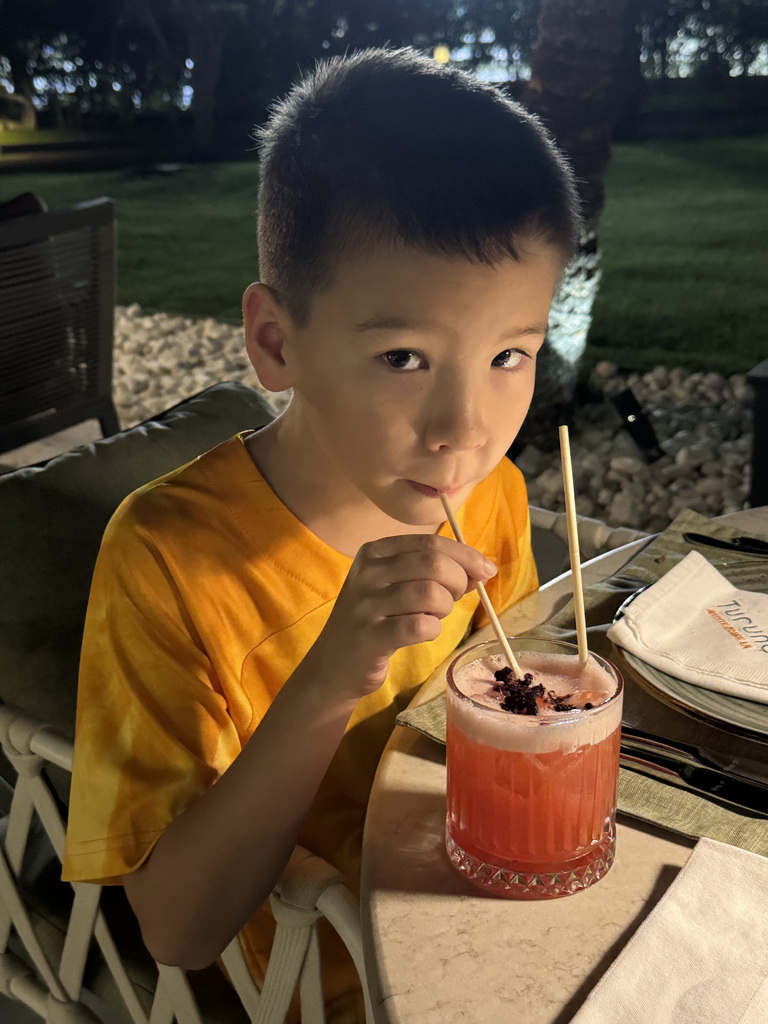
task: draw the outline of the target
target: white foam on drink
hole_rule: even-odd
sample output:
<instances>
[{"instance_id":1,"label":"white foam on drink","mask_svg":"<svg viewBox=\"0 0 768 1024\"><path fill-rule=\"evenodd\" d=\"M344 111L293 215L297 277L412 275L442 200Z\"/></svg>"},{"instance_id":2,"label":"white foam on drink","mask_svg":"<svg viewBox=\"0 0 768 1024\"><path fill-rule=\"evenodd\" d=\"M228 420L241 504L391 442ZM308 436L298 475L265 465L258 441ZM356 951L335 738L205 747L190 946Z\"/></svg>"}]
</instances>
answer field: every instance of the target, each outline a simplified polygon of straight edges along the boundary
<instances>
[{"instance_id":1,"label":"white foam on drink","mask_svg":"<svg viewBox=\"0 0 768 1024\"><path fill-rule=\"evenodd\" d=\"M540 704L537 716L519 714L502 709L503 694L493 691L498 684L493 674L507 665L503 654L481 658L460 667L453 677L457 689L475 703L462 700L448 690L452 720L471 740L501 749L530 752L565 751L600 742L621 723L621 701L615 701L598 713L583 708L589 702L595 710L615 693L618 684L615 679L591 654L586 668L582 670L577 655L522 651L515 654L523 673L530 672L533 676L532 685L543 684L545 692L551 691L575 709L560 713Z\"/></svg>"}]
</instances>

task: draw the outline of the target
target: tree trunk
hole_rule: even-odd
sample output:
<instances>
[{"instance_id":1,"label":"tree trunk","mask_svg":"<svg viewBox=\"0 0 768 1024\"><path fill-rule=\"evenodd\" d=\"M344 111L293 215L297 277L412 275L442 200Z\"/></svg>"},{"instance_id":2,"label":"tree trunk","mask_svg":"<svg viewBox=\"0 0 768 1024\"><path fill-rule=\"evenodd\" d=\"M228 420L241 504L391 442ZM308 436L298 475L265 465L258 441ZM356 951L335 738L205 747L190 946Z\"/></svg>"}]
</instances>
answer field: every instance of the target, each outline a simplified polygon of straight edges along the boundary
<instances>
[{"instance_id":1,"label":"tree trunk","mask_svg":"<svg viewBox=\"0 0 768 1024\"><path fill-rule=\"evenodd\" d=\"M192 110L194 117L194 141L196 156L201 157L209 156L213 147L216 105L224 45L228 34L235 24L245 24L247 5L239 0L201 0L189 12L189 48L194 64L192 83L194 90Z\"/></svg>"},{"instance_id":2,"label":"tree trunk","mask_svg":"<svg viewBox=\"0 0 768 1024\"><path fill-rule=\"evenodd\" d=\"M624 41L619 64L619 83L617 91L617 111L614 123L613 140L629 141L638 139L639 133L640 111L646 92L646 82L643 74L641 61L642 43L642 29L638 22L639 12L635 3L628 3L627 8Z\"/></svg>"},{"instance_id":3,"label":"tree trunk","mask_svg":"<svg viewBox=\"0 0 768 1024\"><path fill-rule=\"evenodd\" d=\"M612 131L618 113L625 75L620 64L627 54L627 26L635 20L638 0L542 0L531 78L521 98L522 105L539 116L570 159L575 173L585 225L579 250L553 306L548 337L540 359L539 376L532 409L515 448L531 442L549 450L557 445L556 423L569 420L574 390L591 320L591 310L600 280L600 255L596 232L604 201L603 177L610 158Z\"/></svg>"},{"instance_id":4,"label":"tree trunk","mask_svg":"<svg viewBox=\"0 0 768 1024\"><path fill-rule=\"evenodd\" d=\"M196 156L203 157L210 155L213 145L217 89L226 30L226 26L218 19L212 19L208 26L198 23L192 27L190 33L190 51L193 56L194 64L192 83L194 90L192 109L194 120L194 147Z\"/></svg>"},{"instance_id":5,"label":"tree trunk","mask_svg":"<svg viewBox=\"0 0 768 1024\"><path fill-rule=\"evenodd\" d=\"M532 76L522 98L523 105L542 119L571 160L578 180L580 196L588 232L596 228L604 201L603 176L610 157L612 128L618 112L619 83L623 80L621 61L625 52L628 10L637 7L636 0L543 0L538 26L537 40L532 62Z\"/></svg>"},{"instance_id":6,"label":"tree trunk","mask_svg":"<svg viewBox=\"0 0 768 1024\"><path fill-rule=\"evenodd\" d=\"M37 128L37 113L32 99L36 94L33 78L27 67L27 53L23 43L18 43L8 48L8 59L11 69L11 77L16 95L21 101L23 105L23 112L21 122L21 128Z\"/></svg>"}]
</instances>

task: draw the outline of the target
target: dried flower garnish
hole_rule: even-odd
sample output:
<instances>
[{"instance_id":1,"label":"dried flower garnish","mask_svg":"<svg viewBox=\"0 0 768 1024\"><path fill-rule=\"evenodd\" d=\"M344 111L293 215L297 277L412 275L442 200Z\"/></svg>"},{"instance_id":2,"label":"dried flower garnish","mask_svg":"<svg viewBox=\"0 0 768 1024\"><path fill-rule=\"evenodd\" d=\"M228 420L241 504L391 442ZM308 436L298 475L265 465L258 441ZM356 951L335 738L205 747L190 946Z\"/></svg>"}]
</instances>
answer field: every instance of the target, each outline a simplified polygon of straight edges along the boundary
<instances>
[{"instance_id":1,"label":"dried flower garnish","mask_svg":"<svg viewBox=\"0 0 768 1024\"><path fill-rule=\"evenodd\" d=\"M494 672L494 678L498 681L492 690L502 695L501 708L512 713L527 715L537 715L539 711L539 702L557 713L576 709L574 705L566 703L572 694L560 696L551 690L545 692L544 687L541 683L533 685L533 673L525 673L522 679L515 679L511 667L506 666ZM590 703L587 708L593 707Z\"/></svg>"}]
</instances>

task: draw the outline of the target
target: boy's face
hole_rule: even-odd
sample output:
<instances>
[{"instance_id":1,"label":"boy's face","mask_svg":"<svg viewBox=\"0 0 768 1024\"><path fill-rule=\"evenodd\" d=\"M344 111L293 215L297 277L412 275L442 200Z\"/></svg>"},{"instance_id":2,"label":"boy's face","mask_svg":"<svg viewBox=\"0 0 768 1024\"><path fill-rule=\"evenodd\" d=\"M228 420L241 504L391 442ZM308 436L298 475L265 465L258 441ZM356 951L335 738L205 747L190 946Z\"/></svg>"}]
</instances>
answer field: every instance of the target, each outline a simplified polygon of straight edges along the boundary
<instances>
[{"instance_id":1,"label":"boy's face","mask_svg":"<svg viewBox=\"0 0 768 1024\"><path fill-rule=\"evenodd\" d=\"M282 348L287 385L295 388L291 414L324 467L323 479L348 491L350 484L392 519L414 526L435 527L445 519L437 489L446 491L453 506L460 506L476 484L495 468L514 440L528 410L534 386L536 356L544 340L551 302L562 263L554 247L532 242L525 247L524 262L507 261L493 268L459 257L435 256L411 248L381 249L342 264L332 288L313 297L311 318L304 328L289 327Z\"/></svg>"}]
</instances>

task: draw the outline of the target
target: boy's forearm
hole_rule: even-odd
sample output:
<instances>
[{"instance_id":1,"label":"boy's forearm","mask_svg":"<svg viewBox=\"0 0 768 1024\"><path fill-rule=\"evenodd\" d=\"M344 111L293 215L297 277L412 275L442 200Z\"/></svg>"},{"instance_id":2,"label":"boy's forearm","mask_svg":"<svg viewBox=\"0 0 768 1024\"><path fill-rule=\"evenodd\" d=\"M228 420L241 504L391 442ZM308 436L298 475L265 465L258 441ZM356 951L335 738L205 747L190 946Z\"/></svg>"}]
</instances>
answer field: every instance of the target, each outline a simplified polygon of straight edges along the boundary
<instances>
[{"instance_id":1,"label":"boy's forearm","mask_svg":"<svg viewBox=\"0 0 768 1024\"><path fill-rule=\"evenodd\" d=\"M217 783L190 806L165 831L145 864L124 879L125 890L141 925L144 942L157 961L197 970L213 962L274 887L295 845L297 834L340 740L355 704L354 700L330 701L330 688L304 663L285 685L242 752Z\"/></svg>"}]
</instances>

